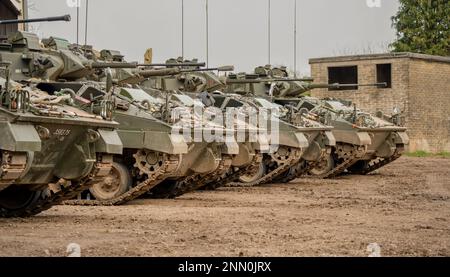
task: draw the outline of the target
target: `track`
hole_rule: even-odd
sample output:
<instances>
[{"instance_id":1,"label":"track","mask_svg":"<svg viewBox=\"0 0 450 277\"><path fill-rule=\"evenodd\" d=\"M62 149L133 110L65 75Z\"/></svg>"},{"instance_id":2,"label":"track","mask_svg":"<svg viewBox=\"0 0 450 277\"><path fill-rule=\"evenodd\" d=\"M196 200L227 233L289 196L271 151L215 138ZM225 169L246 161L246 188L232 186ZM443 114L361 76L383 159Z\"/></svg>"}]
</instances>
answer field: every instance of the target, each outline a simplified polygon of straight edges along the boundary
<instances>
[{"instance_id":1,"label":"track","mask_svg":"<svg viewBox=\"0 0 450 277\"><path fill-rule=\"evenodd\" d=\"M291 168L292 164L296 164L300 161L302 153L301 149L291 149L291 155L287 159L281 162L278 161L272 157L266 162L277 164L273 167L269 167L269 172L265 176L254 182L250 183L243 183L237 182L229 183L225 186L230 187L251 187L269 183L271 182L284 173L285 173Z\"/></svg>"},{"instance_id":2,"label":"track","mask_svg":"<svg viewBox=\"0 0 450 277\"><path fill-rule=\"evenodd\" d=\"M178 197L182 195L196 190L219 178L223 175L230 169L232 161L232 156L224 156L221 161L218 167L214 172L206 174L195 174L178 181L168 191L164 191L160 193L156 192L150 196L150 198L157 199L172 199Z\"/></svg>"},{"instance_id":3,"label":"track","mask_svg":"<svg viewBox=\"0 0 450 277\"><path fill-rule=\"evenodd\" d=\"M387 158L377 158L370 161L369 161L367 165L364 169L355 171L356 170L352 170L351 173L363 175L366 175L383 167L399 159L402 155L400 151L396 151L391 157Z\"/></svg>"},{"instance_id":4,"label":"track","mask_svg":"<svg viewBox=\"0 0 450 277\"><path fill-rule=\"evenodd\" d=\"M91 174L85 178L77 182L69 182L62 180L56 184L49 185L49 188L37 193L36 197L39 198L30 205L22 209L11 211L0 208L0 217L4 217L8 218L13 217L28 217L36 215L51 208L55 205L61 204L65 201L73 198L83 191L90 188L90 183L98 178L101 178L101 175L111 169L111 163L101 161L96 163Z\"/></svg>"},{"instance_id":5,"label":"track","mask_svg":"<svg viewBox=\"0 0 450 277\"><path fill-rule=\"evenodd\" d=\"M355 164L364 156L367 151L367 146L360 146L348 145L340 144L342 145L337 145L335 153L337 159L334 160L340 161L332 170L326 173L319 175L312 176L316 178L326 179L338 177L340 175L345 172L345 170ZM348 151L348 147L352 149L352 151Z\"/></svg>"},{"instance_id":6,"label":"track","mask_svg":"<svg viewBox=\"0 0 450 277\"><path fill-rule=\"evenodd\" d=\"M259 168L260 164L263 160L262 155L260 154L256 154L252 162L248 165L244 167L240 168L232 168L224 174L217 179L203 187L201 187L205 190L214 190L220 187L223 187L239 178L240 176L248 174L252 174Z\"/></svg>"},{"instance_id":7,"label":"track","mask_svg":"<svg viewBox=\"0 0 450 277\"><path fill-rule=\"evenodd\" d=\"M137 198L148 192L151 189L166 179L171 172L178 167L180 161L178 156L173 155L166 159L160 169L153 174L147 175L147 178L143 181L139 183L131 189L125 193L119 196L112 199L102 201L100 200L71 200L65 201L62 203L66 205L89 206L110 206L121 205Z\"/></svg>"}]
</instances>

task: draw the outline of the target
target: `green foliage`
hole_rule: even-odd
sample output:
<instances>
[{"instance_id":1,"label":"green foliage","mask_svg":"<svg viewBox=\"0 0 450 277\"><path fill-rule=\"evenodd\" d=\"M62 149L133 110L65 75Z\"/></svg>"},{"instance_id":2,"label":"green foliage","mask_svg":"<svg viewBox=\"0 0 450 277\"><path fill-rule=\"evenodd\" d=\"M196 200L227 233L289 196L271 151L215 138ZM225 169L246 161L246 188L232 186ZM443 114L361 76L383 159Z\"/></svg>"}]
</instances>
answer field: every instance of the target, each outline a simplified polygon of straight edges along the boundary
<instances>
[{"instance_id":1,"label":"green foliage","mask_svg":"<svg viewBox=\"0 0 450 277\"><path fill-rule=\"evenodd\" d=\"M406 153L406 156L413 157L429 157L433 155L424 151L415 151L417 152L412 152Z\"/></svg>"},{"instance_id":2,"label":"green foliage","mask_svg":"<svg viewBox=\"0 0 450 277\"><path fill-rule=\"evenodd\" d=\"M450 152L441 152L437 154L439 156L445 158L450 158Z\"/></svg>"},{"instance_id":3,"label":"green foliage","mask_svg":"<svg viewBox=\"0 0 450 277\"><path fill-rule=\"evenodd\" d=\"M446 158L450 158L450 152L442 152L435 154L430 153L423 151L417 151L415 152L410 152L405 154L406 156L411 157L425 158L426 157L435 157Z\"/></svg>"},{"instance_id":4,"label":"green foliage","mask_svg":"<svg viewBox=\"0 0 450 277\"><path fill-rule=\"evenodd\" d=\"M397 40L391 46L395 52L412 52L435 55L450 56L450 0L400 0L400 9L396 16L392 17L393 26L397 31Z\"/></svg>"}]
</instances>

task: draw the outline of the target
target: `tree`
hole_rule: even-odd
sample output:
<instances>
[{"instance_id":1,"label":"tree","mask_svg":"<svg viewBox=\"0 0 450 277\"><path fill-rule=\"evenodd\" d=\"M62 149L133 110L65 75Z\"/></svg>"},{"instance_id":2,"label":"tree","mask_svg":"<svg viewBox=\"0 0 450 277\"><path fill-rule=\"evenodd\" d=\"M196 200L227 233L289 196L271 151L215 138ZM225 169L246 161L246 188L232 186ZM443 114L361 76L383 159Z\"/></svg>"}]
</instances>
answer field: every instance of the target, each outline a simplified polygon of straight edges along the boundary
<instances>
[{"instance_id":1,"label":"tree","mask_svg":"<svg viewBox=\"0 0 450 277\"><path fill-rule=\"evenodd\" d=\"M449 28L450 20L450 0L400 0L400 11L392 18L393 26L397 31L397 40L391 46L394 52L412 52L435 55L450 56L450 32Z\"/></svg>"}]
</instances>

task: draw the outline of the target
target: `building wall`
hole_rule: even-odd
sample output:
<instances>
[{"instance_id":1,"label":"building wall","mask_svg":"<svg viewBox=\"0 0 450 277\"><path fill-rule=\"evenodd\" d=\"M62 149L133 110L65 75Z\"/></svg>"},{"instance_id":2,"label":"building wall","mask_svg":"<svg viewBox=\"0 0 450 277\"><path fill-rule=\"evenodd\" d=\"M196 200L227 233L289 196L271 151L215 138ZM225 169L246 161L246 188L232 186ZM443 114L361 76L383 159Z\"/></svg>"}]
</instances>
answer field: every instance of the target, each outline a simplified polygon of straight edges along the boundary
<instances>
[{"instance_id":1,"label":"building wall","mask_svg":"<svg viewBox=\"0 0 450 277\"><path fill-rule=\"evenodd\" d=\"M0 19L16 19L18 18L16 12L6 3L7 2L2 0L1 2L0 0ZM4 25L0 26L0 39L8 37L7 36L7 34L18 30L18 24L14 24L12 25Z\"/></svg>"},{"instance_id":2,"label":"building wall","mask_svg":"<svg viewBox=\"0 0 450 277\"><path fill-rule=\"evenodd\" d=\"M450 152L450 63L442 63L416 59L411 59L409 72L410 76L409 111L407 118L407 125L411 139L410 151L422 150L430 152L440 152L445 151Z\"/></svg>"},{"instance_id":3,"label":"building wall","mask_svg":"<svg viewBox=\"0 0 450 277\"><path fill-rule=\"evenodd\" d=\"M328 67L335 66L358 66L358 82L361 84L376 83L376 64L392 63L392 89L384 89L373 87L361 87L357 90L331 91L325 89L313 90L312 95L320 98L331 97L351 100L360 108L372 113L380 111L390 115L395 107L401 108L405 115L405 122L411 141L409 151L420 151L435 152L450 151L450 63L402 57L387 59L361 59L349 61L311 63L312 76L317 83L328 83Z\"/></svg>"},{"instance_id":4,"label":"building wall","mask_svg":"<svg viewBox=\"0 0 450 277\"><path fill-rule=\"evenodd\" d=\"M358 84L373 84L377 82L376 77L376 64L392 63L392 88L365 87L361 87L357 90L331 91L327 89L318 89L311 92L313 96L321 98L329 97L336 98L340 98L353 101L360 108L369 112L373 113L380 111L390 115L395 107L399 108L403 111L407 112L408 81L409 77L409 63L407 58L400 59L385 59L358 61L351 61L335 63L317 63L311 65L312 76L315 83L328 83L328 67L339 66L358 66Z\"/></svg>"}]
</instances>

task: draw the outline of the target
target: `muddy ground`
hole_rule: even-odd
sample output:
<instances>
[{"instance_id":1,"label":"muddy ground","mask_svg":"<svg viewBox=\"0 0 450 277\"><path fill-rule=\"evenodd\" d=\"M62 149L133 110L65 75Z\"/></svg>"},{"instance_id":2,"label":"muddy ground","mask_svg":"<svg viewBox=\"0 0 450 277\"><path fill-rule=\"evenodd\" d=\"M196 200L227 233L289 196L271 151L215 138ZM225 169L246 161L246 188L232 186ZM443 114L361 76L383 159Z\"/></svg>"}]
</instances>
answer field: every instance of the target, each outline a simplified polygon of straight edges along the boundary
<instances>
[{"instance_id":1,"label":"muddy ground","mask_svg":"<svg viewBox=\"0 0 450 277\"><path fill-rule=\"evenodd\" d=\"M0 256L64 256L67 244L74 242L81 245L83 256L287 256L368 256L367 245L375 242L381 246L381 256L450 256L450 159L428 158L402 158L396 162L369 176L346 176L333 180L298 180L289 184L277 184L254 188L224 188L214 192L198 192L187 195L177 200L139 200L122 207L79 207L59 206L31 219L0 219Z\"/></svg>"}]
</instances>

